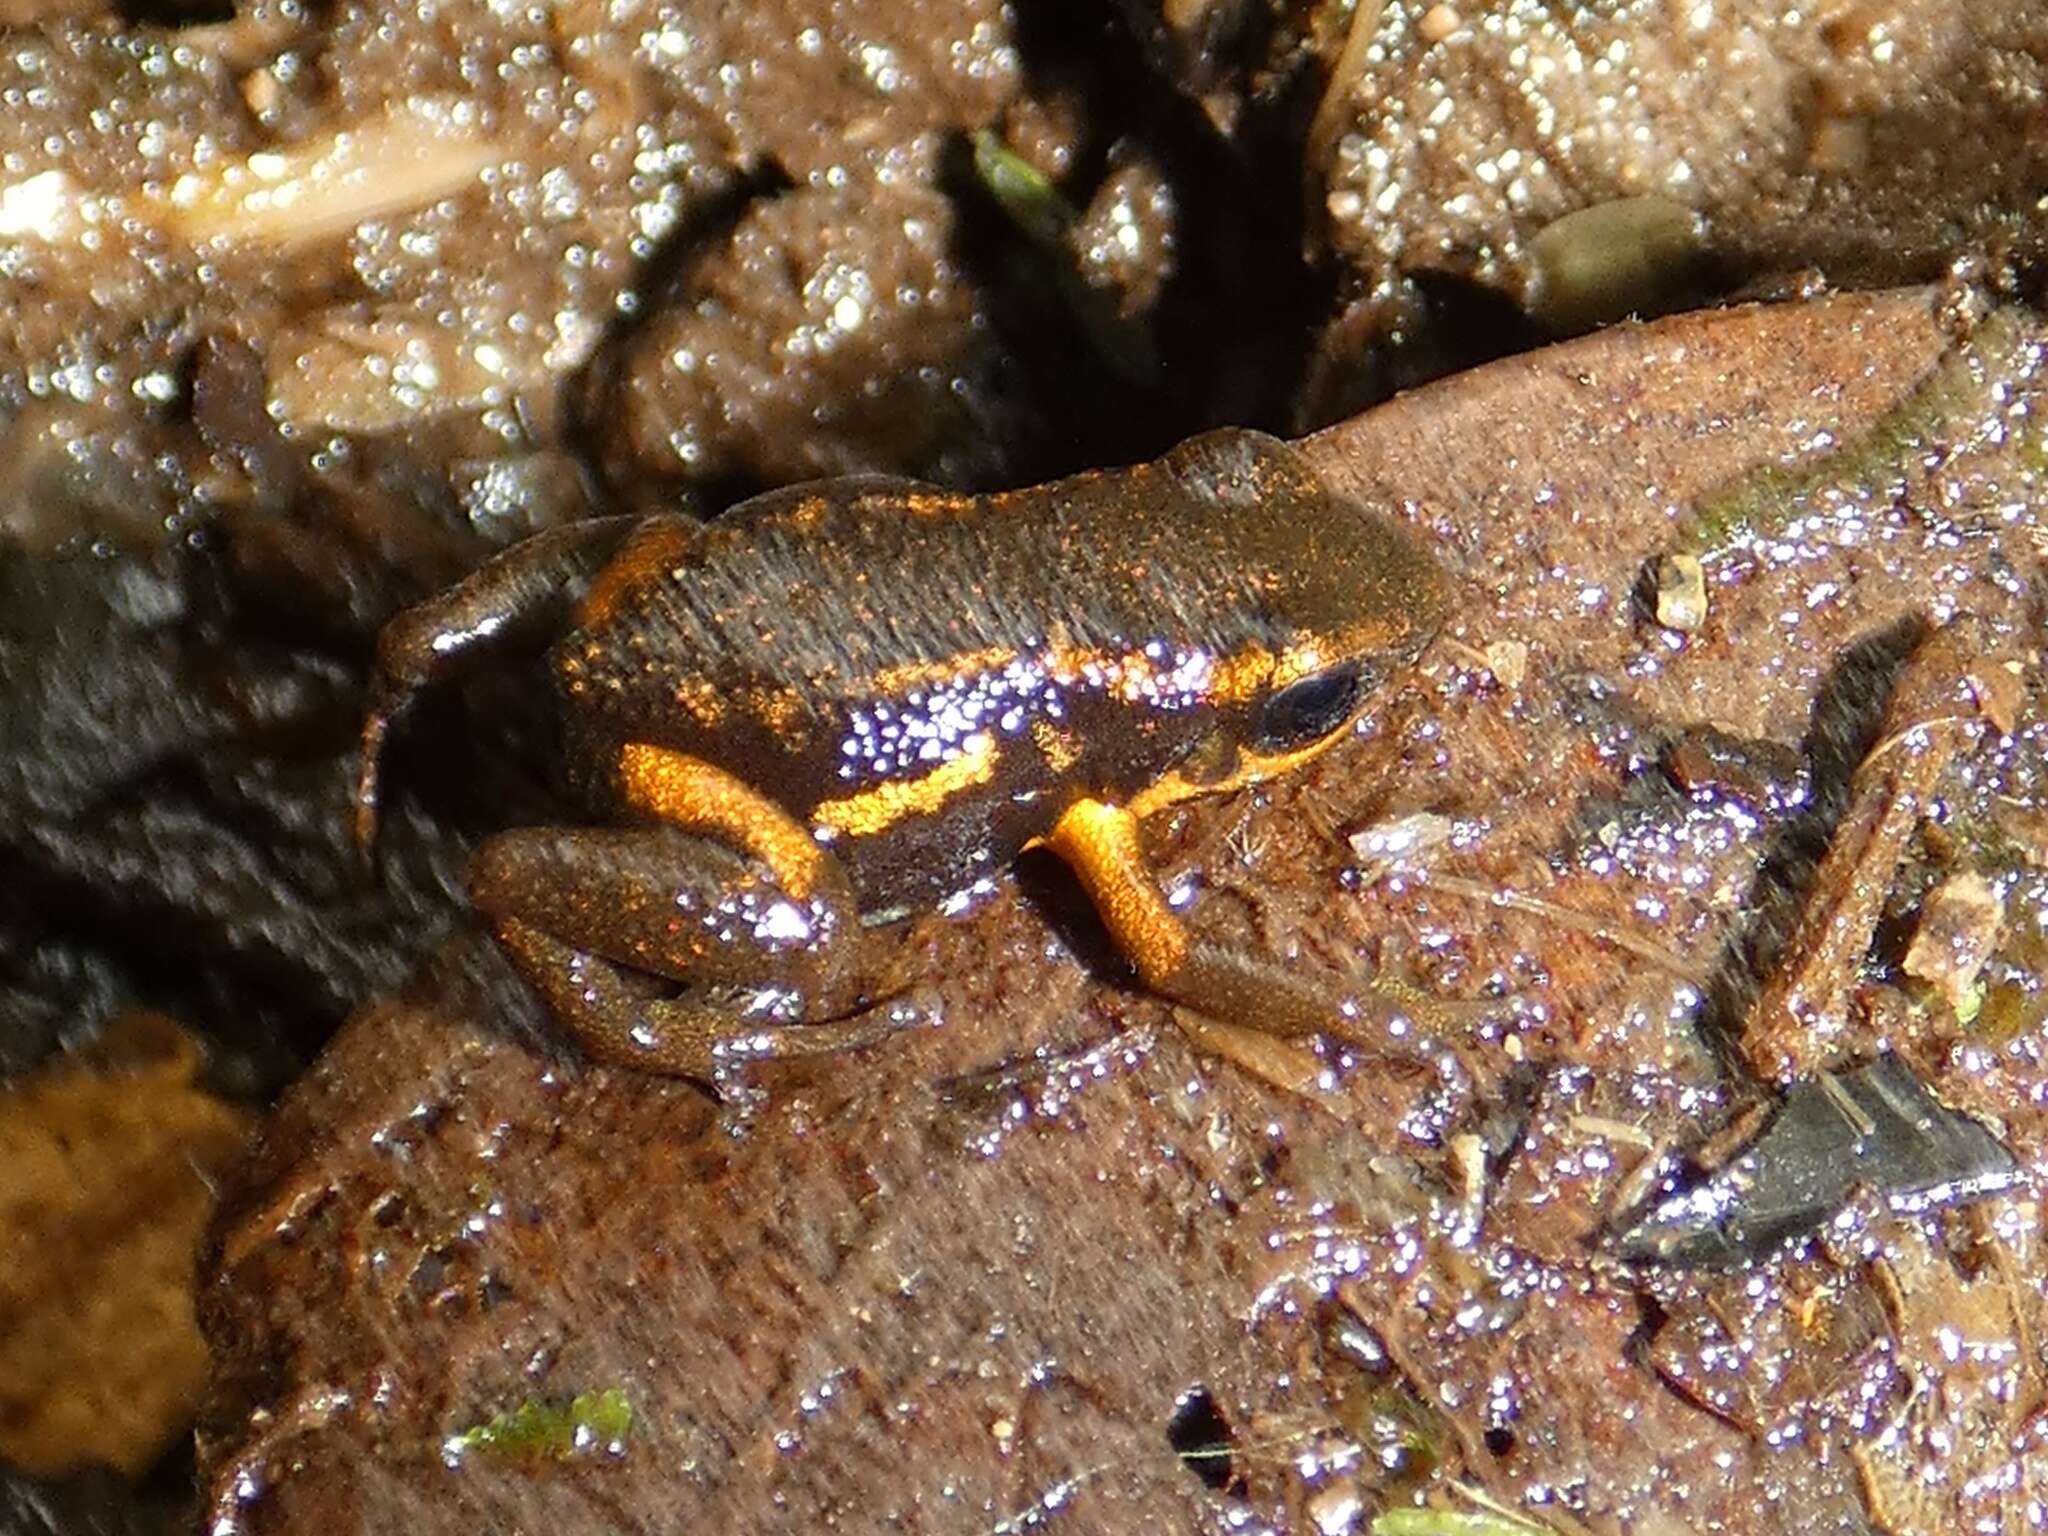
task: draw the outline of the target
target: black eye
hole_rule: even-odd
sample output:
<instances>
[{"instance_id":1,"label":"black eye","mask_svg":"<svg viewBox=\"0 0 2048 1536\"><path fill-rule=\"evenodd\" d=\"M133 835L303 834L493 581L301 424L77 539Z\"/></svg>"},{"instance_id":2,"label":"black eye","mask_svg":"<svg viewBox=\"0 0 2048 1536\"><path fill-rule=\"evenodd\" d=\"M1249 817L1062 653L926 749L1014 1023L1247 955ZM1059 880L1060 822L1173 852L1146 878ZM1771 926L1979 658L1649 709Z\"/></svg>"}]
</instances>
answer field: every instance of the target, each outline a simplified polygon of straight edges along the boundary
<instances>
[{"instance_id":1,"label":"black eye","mask_svg":"<svg viewBox=\"0 0 2048 1536\"><path fill-rule=\"evenodd\" d=\"M1299 679L1280 690L1267 701L1261 721L1257 745L1262 750L1272 751L1304 746L1333 732L1349 717L1359 694L1360 682L1356 667L1346 665Z\"/></svg>"}]
</instances>

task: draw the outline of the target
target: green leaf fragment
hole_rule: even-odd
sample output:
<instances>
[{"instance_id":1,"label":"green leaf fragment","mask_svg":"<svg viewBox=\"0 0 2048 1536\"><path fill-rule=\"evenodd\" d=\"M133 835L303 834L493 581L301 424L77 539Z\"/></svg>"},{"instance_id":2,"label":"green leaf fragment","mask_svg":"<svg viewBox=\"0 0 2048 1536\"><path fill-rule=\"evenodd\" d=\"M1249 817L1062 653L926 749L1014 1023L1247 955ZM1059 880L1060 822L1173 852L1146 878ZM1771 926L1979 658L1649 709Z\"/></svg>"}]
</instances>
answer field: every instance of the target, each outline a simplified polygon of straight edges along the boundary
<instances>
[{"instance_id":1,"label":"green leaf fragment","mask_svg":"<svg viewBox=\"0 0 2048 1536\"><path fill-rule=\"evenodd\" d=\"M1140 318L1121 314L1116 294L1090 287L1065 239L1080 214L1042 173L1007 146L993 130L983 129L973 137L973 157L977 176L1014 227L1025 237L1043 278L1051 284L1064 308L1070 313L1092 353L1110 373L1127 384L1148 388L1158 383L1160 360L1147 328Z\"/></svg>"},{"instance_id":2,"label":"green leaf fragment","mask_svg":"<svg viewBox=\"0 0 2048 1536\"><path fill-rule=\"evenodd\" d=\"M634 1412L624 1391L617 1387L577 1395L565 1407L529 1400L451 1438L450 1449L459 1454L474 1452L517 1460L563 1460L623 1443L630 1431Z\"/></svg>"},{"instance_id":3,"label":"green leaf fragment","mask_svg":"<svg viewBox=\"0 0 2048 1536\"><path fill-rule=\"evenodd\" d=\"M1957 999L1955 1010L1956 1019L1959 1026L1966 1028L1973 1024L1981 1011L1988 990L1987 984L1980 980L1974 984Z\"/></svg>"},{"instance_id":4,"label":"green leaf fragment","mask_svg":"<svg viewBox=\"0 0 2048 1536\"><path fill-rule=\"evenodd\" d=\"M1514 1518L1489 1512L1458 1512L1426 1508L1404 1508L1385 1511L1375 1517L1369 1529L1369 1536L1543 1536L1542 1528Z\"/></svg>"},{"instance_id":5,"label":"green leaf fragment","mask_svg":"<svg viewBox=\"0 0 2048 1536\"><path fill-rule=\"evenodd\" d=\"M973 137L973 158L977 176L1014 225L1033 240L1045 245L1057 245L1078 215L1047 177L1006 145L993 131L984 128Z\"/></svg>"}]
</instances>

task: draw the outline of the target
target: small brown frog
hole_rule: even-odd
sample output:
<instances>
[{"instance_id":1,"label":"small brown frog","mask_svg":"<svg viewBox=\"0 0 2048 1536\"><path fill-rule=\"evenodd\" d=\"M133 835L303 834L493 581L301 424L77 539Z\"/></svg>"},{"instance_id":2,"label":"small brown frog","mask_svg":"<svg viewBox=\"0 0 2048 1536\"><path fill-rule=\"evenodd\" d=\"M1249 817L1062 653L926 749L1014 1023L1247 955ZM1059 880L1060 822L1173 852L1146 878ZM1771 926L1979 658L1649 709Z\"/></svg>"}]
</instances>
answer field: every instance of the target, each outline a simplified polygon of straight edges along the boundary
<instances>
[{"instance_id":1,"label":"small brown frog","mask_svg":"<svg viewBox=\"0 0 2048 1536\"><path fill-rule=\"evenodd\" d=\"M1433 556L1392 520L1329 492L1295 449L1264 435L1231 429L1196 438L1154 463L983 497L868 476L803 485L753 498L708 524L681 515L582 523L532 537L386 628L365 733L357 834L374 843L381 745L421 689L462 658L518 633L559 633L548 658L565 719L569 787L603 825L514 829L487 840L471 868L470 893L520 970L594 1057L703 1079L735 1060L860 1046L890 1029L867 997L873 931L964 890L1039 843L1069 862L1147 988L1206 1014L1290 1035L1337 1027L1375 1007L1354 983L1194 939L1163 897L1140 849L1139 820L1163 807L1286 773L1336 741L1390 671L1413 660L1447 613L1447 582ZM656 995L639 972L684 984L679 995Z\"/></svg>"}]
</instances>

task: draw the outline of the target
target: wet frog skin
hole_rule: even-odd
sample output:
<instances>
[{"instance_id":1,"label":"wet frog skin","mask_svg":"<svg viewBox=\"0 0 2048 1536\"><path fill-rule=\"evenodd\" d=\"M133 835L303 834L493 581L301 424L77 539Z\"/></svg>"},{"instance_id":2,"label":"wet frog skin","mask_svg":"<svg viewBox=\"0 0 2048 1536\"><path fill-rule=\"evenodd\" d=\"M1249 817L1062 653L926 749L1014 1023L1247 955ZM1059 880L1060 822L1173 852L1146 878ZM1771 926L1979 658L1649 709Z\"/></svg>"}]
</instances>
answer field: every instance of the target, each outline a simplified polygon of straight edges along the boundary
<instances>
[{"instance_id":1,"label":"wet frog skin","mask_svg":"<svg viewBox=\"0 0 2048 1536\"><path fill-rule=\"evenodd\" d=\"M1026 846L1047 845L1072 865L1118 945L1151 991L1228 1021L1293 1035L1341 1026L1371 1006L1353 983L1196 940L1166 903L1140 849L1139 821L1165 806L1283 774L1338 740L1390 672L1414 659L1447 612L1447 585L1435 558L1392 520L1328 492L1296 450L1263 435L1233 429L1193 439L1157 462L992 496L960 496L910 482L858 476L760 495L707 524L684 516L604 520L548 531L504 552L450 592L396 618L382 637L357 795L359 840L374 841L381 744L422 687L518 634L557 636L547 658L563 711L566 782L595 825L506 830L478 850L470 892L518 968L593 1057L702 1079L737 1060L861 1046L894 1026L866 1002L903 978L877 979L878 930L996 873Z\"/></svg>"}]
</instances>

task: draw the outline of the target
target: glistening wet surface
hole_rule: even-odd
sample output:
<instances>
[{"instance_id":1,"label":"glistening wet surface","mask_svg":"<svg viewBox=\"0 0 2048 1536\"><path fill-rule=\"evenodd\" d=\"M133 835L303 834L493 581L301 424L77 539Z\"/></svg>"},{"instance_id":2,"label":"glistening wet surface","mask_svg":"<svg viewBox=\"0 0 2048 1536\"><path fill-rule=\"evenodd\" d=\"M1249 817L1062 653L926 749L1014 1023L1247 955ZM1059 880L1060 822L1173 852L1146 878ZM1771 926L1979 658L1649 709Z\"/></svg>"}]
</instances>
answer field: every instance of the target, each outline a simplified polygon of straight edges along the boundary
<instances>
[{"instance_id":1,"label":"glistening wet surface","mask_svg":"<svg viewBox=\"0 0 2048 1536\"><path fill-rule=\"evenodd\" d=\"M1148 830L1169 893L1198 929L1307 964L1373 970L1419 989L1411 1028L1313 1046L1184 1025L1124 982L1058 871L1032 867L913 940L935 986L935 1022L857 1057L749 1069L721 1107L687 1084L586 1068L534 1017L481 939L453 947L401 998L359 1015L281 1108L210 1297L213 1334L233 1367L206 1446L219 1531L411 1520L653 1527L678 1517L754 1530L1427 1530L1428 1506L1549 1530L2023 1530L2040 1433L2042 1055L2033 322L2021 319L1951 352L1952 296L1915 293L1686 319L1538 354L1399 401L1310 445L1335 481L1372 485L1453 551L1467 595L1449 632L1347 742L1296 781L1162 819ZM1934 1103L2012 1159L2003 1187L1910 1193L1876 1152L1814 1218L1712 1268L1626 1255L1612 1239L1625 1215L1758 1160L1781 1095L1742 1048L1816 900L1868 922L1840 960L1810 952L1799 997L1831 1010L1823 1057L1851 1143L1873 1111L1855 1074L1881 1052L1913 1084L1888 1103ZM1999 915L1975 977L1907 958L1931 889L1977 874ZM1950 710L1883 734L1961 612L1986 626L2009 688L1964 666ZM1647 565L1691 539L1708 575L1702 624L1670 631L1636 595ZM1757 483L1791 484L1786 520L1699 542L1699 507ZM1987 904L1944 916L1945 954L1969 955Z\"/></svg>"}]
</instances>

